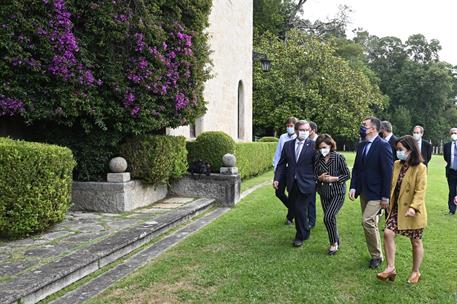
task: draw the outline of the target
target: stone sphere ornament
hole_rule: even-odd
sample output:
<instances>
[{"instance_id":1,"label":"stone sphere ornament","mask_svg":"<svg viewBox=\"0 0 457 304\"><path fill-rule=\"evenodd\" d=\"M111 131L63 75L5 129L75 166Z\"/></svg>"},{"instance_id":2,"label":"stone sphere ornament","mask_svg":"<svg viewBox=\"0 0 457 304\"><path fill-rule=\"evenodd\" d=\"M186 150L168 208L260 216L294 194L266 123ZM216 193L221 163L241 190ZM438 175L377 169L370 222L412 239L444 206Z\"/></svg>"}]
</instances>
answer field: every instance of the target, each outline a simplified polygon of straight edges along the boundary
<instances>
[{"instance_id":1,"label":"stone sphere ornament","mask_svg":"<svg viewBox=\"0 0 457 304\"><path fill-rule=\"evenodd\" d=\"M109 167L112 173L121 173L126 171L127 169L127 160L122 157L116 157L112 159L111 159L109 163Z\"/></svg>"},{"instance_id":2,"label":"stone sphere ornament","mask_svg":"<svg viewBox=\"0 0 457 304\"><path fill-rule=\"evenodd\" d=\"M235 155L228 153L224 155L222 159L224 167L235 167L236 165L236 159Z\"/></svg>"}]
</instances>

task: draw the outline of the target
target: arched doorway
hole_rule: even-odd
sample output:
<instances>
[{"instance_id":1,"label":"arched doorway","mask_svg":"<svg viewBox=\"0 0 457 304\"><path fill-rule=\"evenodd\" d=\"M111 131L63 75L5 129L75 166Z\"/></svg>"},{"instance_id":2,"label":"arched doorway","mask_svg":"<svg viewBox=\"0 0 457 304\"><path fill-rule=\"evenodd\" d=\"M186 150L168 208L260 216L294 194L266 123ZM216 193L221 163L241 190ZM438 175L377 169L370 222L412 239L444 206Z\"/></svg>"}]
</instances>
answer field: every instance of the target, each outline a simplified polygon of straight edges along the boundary
<instances>
[{"instance_id":1,"label":"arched doorway","mask_svg":"<svg viewBox=\"0 0 457 304\"><path fill-rule=\"evenodd\" d=\"M238 83L238 93L237 97L238 101L237 103L238 107L237 128L237 135L238 139L244 139L245 135L245 112L244 93L243 82L240 80Z\"/></svg>"}]
</instances>

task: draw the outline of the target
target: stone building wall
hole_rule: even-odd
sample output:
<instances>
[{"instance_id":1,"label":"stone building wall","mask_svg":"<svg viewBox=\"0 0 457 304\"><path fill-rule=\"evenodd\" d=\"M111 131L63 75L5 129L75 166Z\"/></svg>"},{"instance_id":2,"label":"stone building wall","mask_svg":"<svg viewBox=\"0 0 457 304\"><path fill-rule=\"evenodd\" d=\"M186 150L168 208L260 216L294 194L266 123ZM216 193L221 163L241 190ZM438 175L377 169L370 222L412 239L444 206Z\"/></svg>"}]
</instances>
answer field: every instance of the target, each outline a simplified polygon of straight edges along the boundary
<instances>
[{"instance_id":1,"label":"stone building wall","mask_svg":"<svg viewBox=\"0 0 457 304\"><path fill-rule=\"evenodd\" d=\"M212 73L214 77L205 84L204 96L207 103L207 111L205 115L197 120L194 127L196 137L204 131L223 131L236 140L245 141L252 141L252 57L253 23L253 0L213 0L213 7L209 19L210 24L208 28L213 65ZM193 133L188 125L175 129L166 130L168 135L183 135L190 139Z\"/></svg>"}]
</instances>

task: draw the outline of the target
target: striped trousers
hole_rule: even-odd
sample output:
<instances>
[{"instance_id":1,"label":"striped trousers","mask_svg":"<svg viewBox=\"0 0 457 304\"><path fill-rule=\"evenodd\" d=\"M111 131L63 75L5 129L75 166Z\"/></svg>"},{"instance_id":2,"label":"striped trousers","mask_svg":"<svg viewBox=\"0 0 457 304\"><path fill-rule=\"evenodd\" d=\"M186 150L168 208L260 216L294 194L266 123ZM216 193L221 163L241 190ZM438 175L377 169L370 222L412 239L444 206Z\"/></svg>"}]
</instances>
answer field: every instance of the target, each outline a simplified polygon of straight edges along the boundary
<instances>
[{"instance_id":1,"label":"striped trousers","mask_svg":"<svg viewBox=\"0 0 457 304\"><path fill-rule=\"evenodd\" d=\"M345 197L344 191L342 194L336 194L332 197L329 198L321 196L321 202L324 214L324 223L326 227L328 234L330 244L339 243L339 236L337 227L336 216L343 205Z\"/></svg>"}]
</instances>

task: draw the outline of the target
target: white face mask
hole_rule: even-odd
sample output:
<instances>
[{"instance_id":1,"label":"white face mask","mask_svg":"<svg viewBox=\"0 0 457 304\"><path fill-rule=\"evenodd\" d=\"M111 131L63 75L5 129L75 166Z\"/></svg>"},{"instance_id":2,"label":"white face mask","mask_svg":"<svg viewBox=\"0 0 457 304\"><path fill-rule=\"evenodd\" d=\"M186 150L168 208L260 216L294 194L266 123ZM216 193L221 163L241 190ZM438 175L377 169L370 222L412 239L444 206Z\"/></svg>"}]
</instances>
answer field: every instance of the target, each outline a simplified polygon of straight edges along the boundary
<instances>
[{"instance_id":1,"label":"white face mask","mask_svg":"<svg viewBox=\"0 0 457 304\"><path fill-rule=\"evenodd\" d=\"M451 138L453 141L457 141L457 134L451 134Z\"/></svg>"},{"instance_id":2,"label":"white face mask","mask_svg":"<svg viewBox=\"0 0 457 304\"><path fill-rule=\"evenodd\" d=\"M309 136L309 131L299 131L298 138L301 141L306 140Z\"/></svg>"},{"instance_id":3,"label":"white face mask","mask_svg":"<svg viewBox=\"0 0 457 304\"><path fill-rule=\"evenodd\" d=\"M403 161L407 160L408 156L408 154L406 154L406 152L402 150L397 150L396 154L398 159Z\"/></svg>"},{"instance_id":4,"label":"white face mask","mask_svg":"<svg viewBox=\"0 0 457 304\"><path fill-rule=\"evenodd\" d=\"M287 134L290 136L294 134L295 132L295 131L294 127L287 127Z\"/></svg>"},{"instance_id":5,"label":"white face mask","mask_svg":"<svg viewBox=\"0 0 457 304\"><path fill-rule=\"evenodd\" d=\"M422 135L423 134L417 133L413 133L413 136L416 141L419 141L421 139Z\"/></svg>"},{"instance_id":6,"label":"white face mask","mask_svg":"<svg viewBox=\"0 0 457 304\"><path fill-rule=\"evenodd\" d=\"M321 153L324 157L328 155L330 151L330 148L321 148L320 151Z\"/></svg>"}]
</instances>

